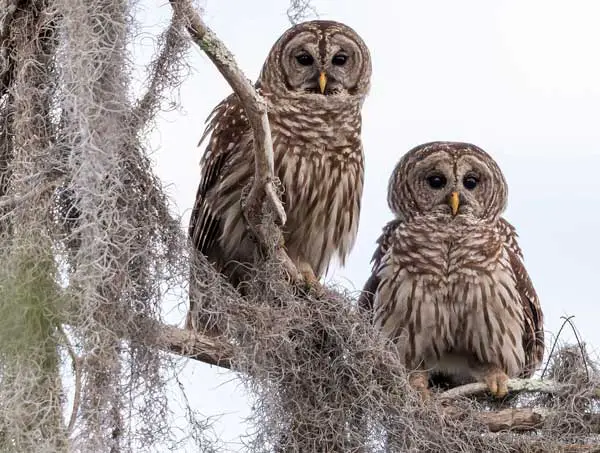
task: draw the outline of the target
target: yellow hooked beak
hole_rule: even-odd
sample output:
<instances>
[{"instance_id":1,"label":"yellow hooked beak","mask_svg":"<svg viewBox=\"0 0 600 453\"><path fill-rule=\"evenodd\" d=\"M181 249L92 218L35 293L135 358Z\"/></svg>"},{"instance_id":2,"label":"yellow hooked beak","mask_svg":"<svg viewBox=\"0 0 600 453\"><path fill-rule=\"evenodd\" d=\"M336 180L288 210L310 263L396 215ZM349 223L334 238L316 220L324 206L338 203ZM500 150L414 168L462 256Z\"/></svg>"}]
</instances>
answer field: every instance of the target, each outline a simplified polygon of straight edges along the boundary
<instances>
[{"instance_id":1,"label":"yellow hooked beak","mask_svg":"<svg viewBox=\"0 0 600 453\"><path fill-rule=\"evenodd\" d=\"M324 71L323 70L320 74L319 79L319 85L321 93L324 94L327 82L327 77Z\"/></svg>"},{"instance_id":2,"label":"yellow hooked beak","mask_svg":"<svg viewBox=\"0 0 600 453\"><path fill-rule=\"evenodd\" d=\"M458 211L460 202L459 201L459 193L455 191L456 192L452 192L449 198L448 203L451 208L453 217L454 215L455 217Z\"/></svg>"}]
</instances>

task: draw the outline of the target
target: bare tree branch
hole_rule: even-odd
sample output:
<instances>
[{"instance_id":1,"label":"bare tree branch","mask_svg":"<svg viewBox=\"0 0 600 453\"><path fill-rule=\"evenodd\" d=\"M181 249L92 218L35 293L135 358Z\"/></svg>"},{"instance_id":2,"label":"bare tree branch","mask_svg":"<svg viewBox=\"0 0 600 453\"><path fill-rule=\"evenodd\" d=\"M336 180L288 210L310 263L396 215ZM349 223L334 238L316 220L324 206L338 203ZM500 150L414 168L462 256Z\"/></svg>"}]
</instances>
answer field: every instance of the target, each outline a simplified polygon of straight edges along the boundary
<instances>
[{"instance_id":1,"label":"bare tree branch","mask_svg":"<svg viewBox=\"0 0 600 453\"><path fill-rule=\"evenodd\" d=\"M535 429L541 427L545 416L536 409L526 408L509 408L493 412L484 412L477 414L476 418L488 427L491 432L510 431L530 431Z\"/></svg>"},{"instance_id":2,"label":"bare tree branch","mask_svg":"<svg viewBox=\"0 0 600 453\"><path fill-rule=\"evenodd\" d=\"M547 414L545 411L531 408L511 408L494 411L484 412L468 412L459 407L450 405L443 408L444 415L449 418L454 419L459 419L470 416L474 417L476 421L488 427L491 432L512 431L525 432L534 430L542 426L544 419Z\"/></svg>"},{"instance_id":3,"label":"bare tree branch","mask_svg":"<svg viewBox=\"0 0 600 453\"><path fill-rule=\"evenodd\" d=\"M156 347L157 349L187 358L228 369L231 369L231 360L233 356L233 349L225 339L217 337L205 335L198 332L179 328L175 326L163 324L156 320L138 314L138 318L135 323L151 331L159 332L155 338L148 340L152 343L145 346Z\"/></svg>"},{"instance_id":4,"label":"bare tree branch","mask_svg":"<svg viewBox=\"0 0 600 453\"><path fill-rule=\"evenodd\" d=\"M547 380L533 379L509 379L508 384L509 392L521 393L522 392L536 392L553 394L565 389L567 385ZM454 399L483 394L489 391L485 383L472 383L456 387L441 393L438 397L445 399Z\"/></svg>"},{"instance_id":5,"label":"bare tree branch","mask_svg":"<svg viewBox=\"0 0 600 453\"><path fill-rule=\"evenodd\" d=\"M155 347L163 351L227 369L231 369L231 363L234 353L233 347L228 343L226 339L204 334L170 325L163 324L156 320L139 315L135 323L148 329L160 333L157 337L151 340L152 344L146 345ZM531 379L509 379L508 384L509 391L515 393L538 393L557 394L565 391L569 385L549 380ZM436 399L444 401L485 394L488 390L484 383L472 383L453 388L439 394ZM490 423L500 423L508 416L504 414L495 419L490 419ZM516 416L515 420L526 419L533 417L524 413ZM600 398L600 389L598 389L589 397L594 398Z\"/></svg>"},{"instance_id":6,"label":"bare tree branch","mask_svg":"<svg viewBox=\"0 0 600 453\"><path fill-rule=\"evenodd\" d=\"M266 102L257 92L238 66L232 54L218 37L206 25L188 0L169 0L176 13L187 20L187 29L193 40L208 56L230 85L242 103L254 134L255 168L255 176L249 193L245 201L244 212L248 225L264 249L268 249L273 232L263 225L264 212L273 216L276 224L284 225L286 221L285 211L277 193L274 174L273 148ZM276 246L275 254L293 281L301 281L299 272L283 248L283 244L279 242Z\"/></svg>"}]
</instances>

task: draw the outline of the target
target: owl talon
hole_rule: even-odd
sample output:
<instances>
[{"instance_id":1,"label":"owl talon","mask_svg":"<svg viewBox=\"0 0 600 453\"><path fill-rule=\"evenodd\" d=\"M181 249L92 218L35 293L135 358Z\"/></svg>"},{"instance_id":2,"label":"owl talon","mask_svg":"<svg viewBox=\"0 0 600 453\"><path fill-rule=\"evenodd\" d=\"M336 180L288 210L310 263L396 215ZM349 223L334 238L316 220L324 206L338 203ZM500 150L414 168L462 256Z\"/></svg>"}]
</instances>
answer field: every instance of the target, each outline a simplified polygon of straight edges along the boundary
<instances>
[{"instance_id":1,"label":"owl talon","mask_svg":"<svg viewBox=\"0 0 600 453\"><path fill-rule=\"evenodd\" d=\"M301 271L301 274L303 278L304 282L307 286L312 287L320 285L320 283L314 274L311 268L306 271Z\"/></svg>"},{"instance_id":2,"label":"owl talon","mask_svg":"<svg viewBox=\"0 0 600 453\"><path fill-rule=\"evenodd\" d=\"M494 369L487 373L484 378L486 384L490 392L495 398L500 399L504 397L508 394L508 377L506 373L498 369Z\"/></svg>"},{"instance_id":3,"label":"owl talon","mask_svg":"<svg viewBox=\"0 0 600 453\"><path fill-rule=\"evenodd\" d=\"M304 263L298 264L298 269L301 275L302 279L301 283L304 287L306 291L316 294L318 296L324 292L323 287L319 280L316 276L310 265Z\"/></svg>"},{"instance_id":4,"label":"owl talon","mask_svg":"<svg viewBox=\"0 0 600 453\"><path fill-rule=\"evenodd\" d=\"M309 292L313 292L319 295L323 293L323 286L313 273L309 275L302 273L303 281L304 285Z\"/></svg>"}]
</instances>

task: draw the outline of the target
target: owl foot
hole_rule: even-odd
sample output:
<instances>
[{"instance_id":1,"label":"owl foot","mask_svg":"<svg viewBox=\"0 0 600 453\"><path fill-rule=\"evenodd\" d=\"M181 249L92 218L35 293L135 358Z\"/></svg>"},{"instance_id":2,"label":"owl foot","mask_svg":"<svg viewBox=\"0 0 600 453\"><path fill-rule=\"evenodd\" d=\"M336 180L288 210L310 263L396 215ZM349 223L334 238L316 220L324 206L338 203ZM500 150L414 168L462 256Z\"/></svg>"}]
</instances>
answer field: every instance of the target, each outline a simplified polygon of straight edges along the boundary
<instances>
[{"instance_id":1,"label":"owl foot","mask_svg":"<svg viewBox=\"0 0 600 453\"><path fill-rule=\"evenodd\" d=\"M313 269L309 264L305 263L299 263L298 268L303 280L303 284L308 292L314 292L318 295L323 294L324 290L319 280L314 273Z\"/></svg>"},{"instance_id":2,"label":"owl foot","mask_svg":"<svg viewBox=\"0 0 600 453\"><path fill-rule=\"evenodd\" d=\"M494 397L499 399L505 397L508 392L508 377L505 372L498 368L491 368L484 376L484 380L490 392Z\"/></svg>"},{"instance_id":3,"label":"owl foot","mask_svg":"<svg viewBox=\"0 0 600 453\"><path fill-rule=\"evenodd\" d=\"M428 387L428 373L423 371L417 371L410 374L409 379L409 384L413 389L417 391L420 396L422 401L424 402L430 399L431 395L431 392Z\"/></svg>"}]
</instances>

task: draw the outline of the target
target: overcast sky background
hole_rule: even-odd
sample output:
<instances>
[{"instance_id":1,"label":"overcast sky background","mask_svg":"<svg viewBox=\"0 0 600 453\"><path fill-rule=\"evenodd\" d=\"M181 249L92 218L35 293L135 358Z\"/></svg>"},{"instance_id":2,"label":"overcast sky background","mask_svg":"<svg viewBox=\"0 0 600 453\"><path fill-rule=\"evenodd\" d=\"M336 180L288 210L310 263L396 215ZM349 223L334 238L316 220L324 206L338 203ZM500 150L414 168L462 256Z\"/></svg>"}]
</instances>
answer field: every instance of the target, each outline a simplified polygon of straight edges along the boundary
<instances>
[{"instance_id":1,"label":"overcast sky background","mask_svg":"<svg viewBox=\"0 0 600 453\"><path fill-rule=\"evenodd\" d=\"M357 243L345 268L333 270L327 278L359 291L370 272L370 258L382 226L392 217L386 203L387 181L393 167L403 154L416 145L433 140L468 141L485 149L497 160L509 183L509 205L505 217L517 227L526 264L544 308L548 343L559 329L562 315L575 315L575 322L587 343L600 346L598 299L600 207L600 57L600 1L518 1L445 0L397 1L313 0L321 18L345 22L356 30L371 49L373 68L372 89L363 109L363 136L366 165L365 189ZM200 49L192 47L187 59L192 71L180 91L181 110L161 115L152 140L157 171L187 225L199 178L199 161L203 149L195 147L204 129L204 121L214 106L232 91ZM205 0L204 19L231 49L247 76L254 81L272 44L289 26L286 0ZM236 451L250 404L235 375L197 363L187 363L181 374L192 406L206 416L222 415L215 424L216 432L228 442L227 449ZM138 51L139 63L146 61L151 35L169 22L171 11L167 1L143 0L139 17L149 40ZM186 307L180 306L168 313L172 322L182 322ZM567 332L565 342L573 337Z\"/></svg>"}]
</instances>

